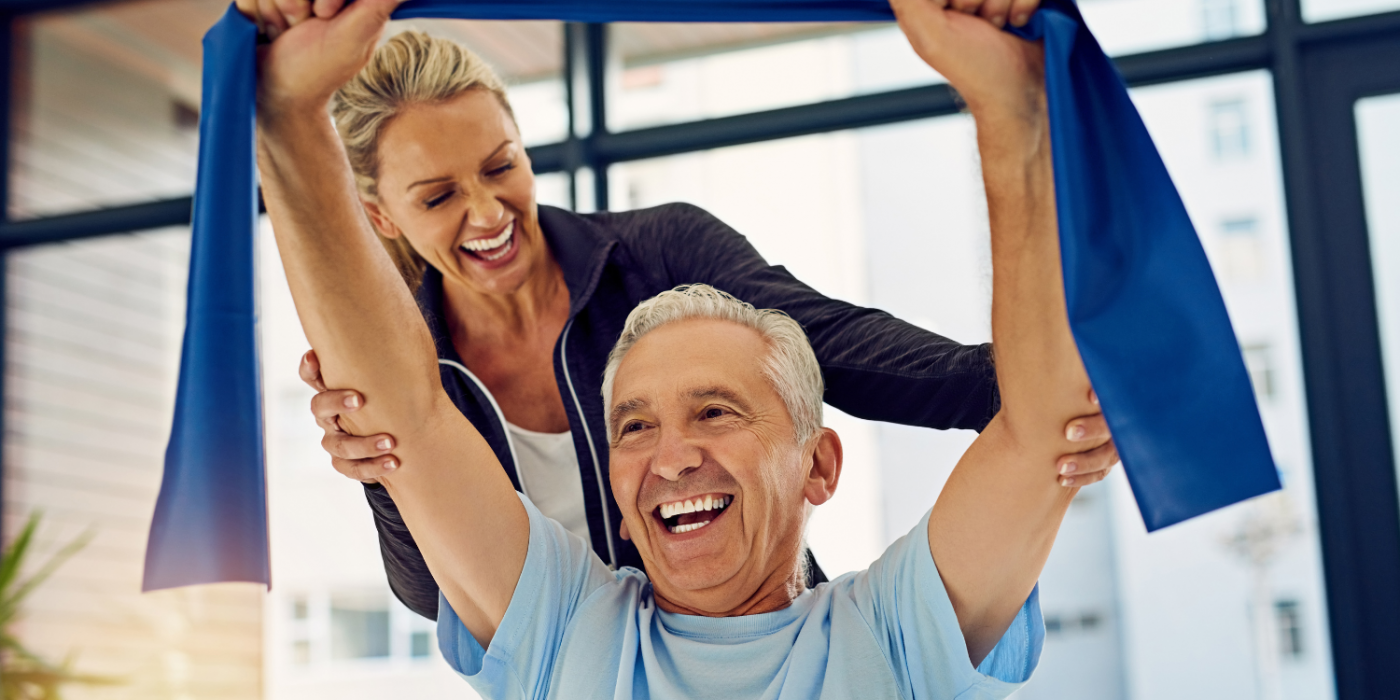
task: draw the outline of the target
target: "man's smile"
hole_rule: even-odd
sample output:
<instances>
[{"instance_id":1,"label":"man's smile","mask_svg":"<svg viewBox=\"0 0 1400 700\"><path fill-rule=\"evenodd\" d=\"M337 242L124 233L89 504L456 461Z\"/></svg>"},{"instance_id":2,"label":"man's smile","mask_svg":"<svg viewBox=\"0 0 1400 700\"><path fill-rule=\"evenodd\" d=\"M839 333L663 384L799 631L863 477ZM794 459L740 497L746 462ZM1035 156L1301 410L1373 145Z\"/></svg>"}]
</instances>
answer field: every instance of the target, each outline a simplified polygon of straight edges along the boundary
<instances>
[{"instance_id":1,"label":"man's smile","mask_svg":"<svg viewBox=\"0 0 1400 700\"><path fill-rule=\"evenodd\" d=\"M733 495L719 493L713 493L664 503L653 509L653 515L663 526L667 532L678 535L698 530L708 525L719 518L733 501Z\"/></svg>"}]
</instances>

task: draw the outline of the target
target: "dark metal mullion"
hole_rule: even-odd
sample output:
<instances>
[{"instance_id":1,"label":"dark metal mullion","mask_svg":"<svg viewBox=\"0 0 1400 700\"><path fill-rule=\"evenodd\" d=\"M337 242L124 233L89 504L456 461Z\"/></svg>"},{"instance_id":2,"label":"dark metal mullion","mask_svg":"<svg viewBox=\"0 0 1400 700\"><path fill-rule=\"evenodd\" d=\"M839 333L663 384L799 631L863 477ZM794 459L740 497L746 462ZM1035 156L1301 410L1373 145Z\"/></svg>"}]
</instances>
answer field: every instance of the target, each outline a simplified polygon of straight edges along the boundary
<instances>
[{"instance_id":1,"label":"dark metal mullion","mask_svg":"<svg viewBox=\"0 0 1400 700\"><path fill-rule=\"evenodd\" d=\"M8 221L10 185L10 146L12 133L11 122L13 108L15 63L13 54L16 43L14 39L15 16L5 12L0 18L0 137L4 137L0 145L0 168L4 169L0 176L0 223ZM4 337L0 339L0 543L5 543L5 478L9 465L7 447L9 443L6 433L5 408L8 404L6 392L8 331L8 255L0 247L0 327L4 332Z\"/></svg>"},{"instance_id":2,"label":"dark metal mullion","mask_svg":"<svg viewBox=\"0 0 1400 700\"><path fill-rule=\"evenodd\" d=\"M581 39L577 24L566 22L563 26L564 41L563 72L568 129L565 142L544 148L554 148L553 152L542 153L540 149L528 149L534 172L538 174L553 169L562 170L568 178L570 209L578 209L578 191L577 172L581 164L579 137L582 127L579 113L578 96L580 78L578 65L581 52ZM547 156L553 156L553 163L544 163Z\"/></svg>"},{"instance_id":3,"label":"dark metal mullion","mask_svg":"<svg viewBox=\"0 0 1400 700\"><path fill-rule=\"evenodd\" d=\"M608 25L593 23L585 25L586 82L588 89L591 130L585 143L584 157L593 174L595 211L606 211L610 208L609 189L609 162L600 152L599 143L609 135L607 119L607 101Z\"/></svg>"},{"instance_id":4,"label":"dark metal mullion","mask_svg":"<svg viewBox=\"0 0 1400 700\"><path fill-rule=\"evenodd\" d=\"M1385 696L1393 683L1389 671L1400 650L1392 631L1400 624L1400 608L1393 593L1400 588L1400 532L1390 426L1363 199L1353 109L1363 78L1400 64L1400 50L1384 33L1400 34L1400 14L1311 25L1303 23L1298 0L1268 0L1276 105L1314 469L1314 482L1336 690L1339 700L1358 700ZM1391 69L1395 88L1400 90L1400 70Z\"/></svg>"},{"instance_id":5,"label":"dark metal mullion","mask_svg":"<svg viewBox=\"0 0 1400 700\"><path fill-rule=\"evenodd\" d=\"M571 131L566 141L529 148L535 173L565 172L571 175L580 167L590 167L595 175L595 204L606 205L608 166L614 163L816 133L865 127L956 113L957 106L947 85L936 85L842 99L763 112L615 133L606 133L606 39L601 25L565 25L565 76ZM171 200L0 224L0 247L27 245L190 223L187 215L180 219L174 213L188 208L188 197ZM1269 59L1260 36L1123 57L1117 61L1128 83L1135 86L1267 67ZM599 108L582 105L582 90ZM597 116L604 128L589 123Z\"/></svg>"}]
</instances>

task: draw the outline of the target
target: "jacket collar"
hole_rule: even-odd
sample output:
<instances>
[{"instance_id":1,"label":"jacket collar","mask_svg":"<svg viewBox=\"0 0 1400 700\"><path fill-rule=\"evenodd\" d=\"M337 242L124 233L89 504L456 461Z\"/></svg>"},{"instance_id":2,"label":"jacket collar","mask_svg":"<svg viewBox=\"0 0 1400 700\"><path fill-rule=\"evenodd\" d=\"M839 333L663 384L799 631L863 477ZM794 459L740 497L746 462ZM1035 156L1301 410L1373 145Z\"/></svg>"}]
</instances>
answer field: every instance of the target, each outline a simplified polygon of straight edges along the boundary
<instances>
[{"instance_id":1,"label":"jacket collar","mask_svg":"<svg viewBox=\"0 0 1400 700\"><path fill-rule=\"evenodd\" d=\"M540 205L538 209L539 221L548 247L561 267L570 296L570 320L587 305L596 289L609 255L617 241L592 221L575 213L555 207ZM445 315L442 273L428 264L416 295L416 300L433 336L439 358L461 362L451 338Z\"/></svg>"}]
</instances>

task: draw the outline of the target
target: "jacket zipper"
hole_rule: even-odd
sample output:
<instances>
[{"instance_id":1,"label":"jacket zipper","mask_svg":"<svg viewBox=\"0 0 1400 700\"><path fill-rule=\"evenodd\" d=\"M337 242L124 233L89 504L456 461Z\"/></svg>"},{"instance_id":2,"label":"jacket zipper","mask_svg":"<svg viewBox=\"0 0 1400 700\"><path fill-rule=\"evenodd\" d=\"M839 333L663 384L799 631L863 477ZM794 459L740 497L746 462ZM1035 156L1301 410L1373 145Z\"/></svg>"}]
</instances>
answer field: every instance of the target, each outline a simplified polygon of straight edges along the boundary
<instances>
[{"instance_id":1,"label":"jacket zipper","mask_svg":"<svg viewBox=\"0 0 1400 700\"><path fill-rule=\"evenodd\" d=\"M607 543L611 569L616 570L617 560L612 535L610 516L607 506L607 499L596 448L584 413L570 374L566 352L568 339L573 323L572 317L566 325L561 337L559 355L567 385L588 445L593 464L603 520L605 539Z\"/></svg>"},{"instance_id":2,"label":"jacket zipper","mask_svg":"<svg viewBox=\"0 0 1400 700\"><path fill-rule=\"evenodd\" d=\"M504 415L494 397L484 384L468 369L462 364L452 360L440 358L437 363L457 369L476 385L479 390L486 396L498 419L506 440L512 463L512 467L516 475L516 480L525 496L529 498L527 487L520 470L519 463L514 443Z\"/></svg>"}]
</instances>

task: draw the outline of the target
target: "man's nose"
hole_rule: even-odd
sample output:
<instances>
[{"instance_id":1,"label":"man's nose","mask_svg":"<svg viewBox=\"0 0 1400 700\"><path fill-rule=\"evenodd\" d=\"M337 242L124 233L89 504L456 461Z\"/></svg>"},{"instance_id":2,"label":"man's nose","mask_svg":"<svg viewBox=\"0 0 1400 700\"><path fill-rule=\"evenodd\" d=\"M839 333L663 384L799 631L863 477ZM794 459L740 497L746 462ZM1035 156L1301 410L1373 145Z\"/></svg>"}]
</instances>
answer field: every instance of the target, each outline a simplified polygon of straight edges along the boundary
<instances>
[{"instance_id":1,"label":"man's nose","mask_svg":"<svg viewBox=\"0 0 1400 700\"><path fill-rule=\"evenodd\" d=\"M699 468L703 461L703 452L695 442L681 430L661 428L656 451L652 463L651 472L669 481L677 481L690 471Z\"/></svg>"}]
</instances>

